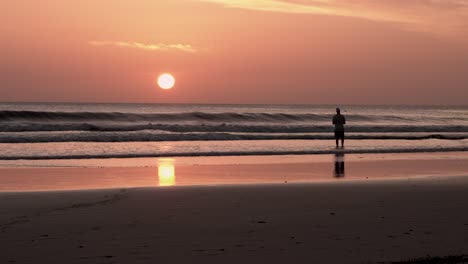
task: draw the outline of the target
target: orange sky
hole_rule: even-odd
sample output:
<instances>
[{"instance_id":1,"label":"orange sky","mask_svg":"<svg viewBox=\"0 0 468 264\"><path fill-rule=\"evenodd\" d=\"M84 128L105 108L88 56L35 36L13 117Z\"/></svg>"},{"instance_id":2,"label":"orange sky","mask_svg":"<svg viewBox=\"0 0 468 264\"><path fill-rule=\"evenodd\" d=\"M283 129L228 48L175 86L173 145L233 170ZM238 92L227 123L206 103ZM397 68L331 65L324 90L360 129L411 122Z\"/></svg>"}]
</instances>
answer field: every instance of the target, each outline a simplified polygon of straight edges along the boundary
<instances>
[{"instance_id":1,"label":"orange sky","mask_svg":"<svg viewBox=\"0 0 468 264\"><path fill-rule=\"evenodd\" d=\"M0 2L0 83L1 101L128 102L169 103L284 103L413 104L466 104L468 96L468 0L408 0L404 1L384 0L297 0L293 1L271 0L83 0L79 1L57 0L19 0ZM167 91L156 88L156 77L163 72L172 72L177 80L176 88Z\"/></svg>"}]
</instances>

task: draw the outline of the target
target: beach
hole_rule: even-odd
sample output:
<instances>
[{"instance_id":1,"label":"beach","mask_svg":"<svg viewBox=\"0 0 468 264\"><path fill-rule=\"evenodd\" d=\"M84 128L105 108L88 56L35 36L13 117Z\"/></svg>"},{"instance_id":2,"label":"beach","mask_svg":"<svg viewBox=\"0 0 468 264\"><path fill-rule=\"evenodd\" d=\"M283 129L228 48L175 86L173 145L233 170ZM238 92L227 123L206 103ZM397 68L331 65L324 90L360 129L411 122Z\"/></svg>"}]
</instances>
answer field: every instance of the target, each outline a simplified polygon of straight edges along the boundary
<instances>
[{"instance_id":1,"label":"beach","mask_svg":"<svg viewBox=\"0 0 468 264\"><path fill-rule=\"evenodd\" d=\"M0 107L0 244L0 263L285 263L447 263L464 263L468 254L468 201L465 197L468 186L468 109L464 106L380 106L350 105L342 108L347 119L345 148L335 148L331 120L333 107L322 105L245 105L2 103Z\"/></svg>"},{"instance_id":2,"label":"beach","mask_svg":"<svg viewBox=\"0 0 468 264\"><path fill-rule=\"evenodd\" d=\"M99 188L101 183L73 190L56 190L1 192L0 197L0 242L3 249L0 255L0 263L152 263L156 262L227 263L285 263L426 263L431 258L450 256L463 264L468 251L468 201L466 197L468 178L465 153L389 154L378 156L346 155L346 175L337 178L334 174L334 156L298 156L282 157L283 165L274 157L223 157L219 159L210 158L179 162L184 171L175 166L175 178L173 186L158 184L156 174L152 185L138 187L129 185L118 188ZM119 170L129 178L139 170L160 171L155 168L135 167L134 171L115 166L115 161L102 161L100 170L109 170L112 176ZM50 168L2 168L9 171L32 170L57 170L63 175L75 170L74 178L85 179L86 168ZM230 165L242 171L230 182L216 181L201 172L210 171L225 178ZM190 171L199 177L204 175L209 179L198 183L188 180L177 185L178 179L189 178ZM320 177L307 180L300 176L315 171ZM275 176L256 178L254 173ZM146 164L145 160L133 160L134 164ZM425 262L408 262L423 257ZM242 182L249 174L254 180ZM304 161L315 160L308 168Z\"/></svg>"},{"instance_id":3,"label":"beach","mask_svg":"<svg viewBox=\"0 0 468 264\"><path fill-rule=\"evenodd\" d=\"M154 0L84 1L26 0L0 2L0 49L0 264L73 264L232 263L249 264L302 263L325 264L468 264L468 0L230 0Z\"/></svg>"}]
</instances>

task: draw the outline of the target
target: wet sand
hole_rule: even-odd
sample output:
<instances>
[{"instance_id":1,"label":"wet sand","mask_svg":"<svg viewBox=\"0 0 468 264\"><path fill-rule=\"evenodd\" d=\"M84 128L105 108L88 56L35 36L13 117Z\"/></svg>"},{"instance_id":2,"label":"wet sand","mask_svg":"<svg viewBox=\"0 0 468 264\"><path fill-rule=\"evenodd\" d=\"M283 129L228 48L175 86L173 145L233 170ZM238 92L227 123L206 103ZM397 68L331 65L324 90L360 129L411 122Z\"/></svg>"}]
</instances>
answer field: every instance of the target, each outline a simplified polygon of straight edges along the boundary
<instances>
[{"instance_id":1,"label":"wet sand","mask_svg":"<svg viewBox=\"0 0 468 264\"><path fill-rule=\"evenodd\" d=\"M240 184L157 187L90 190L0 193L0 263L240 263L396 263L436 263L437 257L451 256L460 263L468 254L468 176L441 175L435 168L432 176L423 173L416 177L377 177L403 166L397 161L421 164L422 159L394 159L386 166L368 167L356 157L356 168L361 168L361 174L367 170L372 178L354 178L347 180L334 178L334 164L327 164L327 180L304 182ZM460 163L460 173L465 167L466 158L448 159L438 158L422 164L437 164L441 172ZM258 167L258 174L279 171L278 167L268 167L258 164L244 164ZM357 172L348 165L345 178ZM433 261L408 262L426 257ZM116 170L119 168L93 168L97 170ZM453 161L443 165L436 160ZM217 164L224 170L228 164ZM305 164L300 163L287 163L292 166ZM351 165L354 157L346 160ZM185 165L190 168L203 165Z\"/></svg>"},{"instance_id":2,"label":"wet sand","mask_svg":"<svg viewBox=\"0 0 468 264\"><path fill-rule=\"evenodd\" d=\"M97 189L147 187L187 186L194 185L255 184L272 184L326 182L356 180L372 180L440 176L468 175L468 152L455 152L451 153L375 154L317 155L293 156L215 157L145 159L132 159L49 161L45 164L35 161L28 167L20 162L16 162L20 167L0 167L0 192Z\"/></svg>"}]
</instances>

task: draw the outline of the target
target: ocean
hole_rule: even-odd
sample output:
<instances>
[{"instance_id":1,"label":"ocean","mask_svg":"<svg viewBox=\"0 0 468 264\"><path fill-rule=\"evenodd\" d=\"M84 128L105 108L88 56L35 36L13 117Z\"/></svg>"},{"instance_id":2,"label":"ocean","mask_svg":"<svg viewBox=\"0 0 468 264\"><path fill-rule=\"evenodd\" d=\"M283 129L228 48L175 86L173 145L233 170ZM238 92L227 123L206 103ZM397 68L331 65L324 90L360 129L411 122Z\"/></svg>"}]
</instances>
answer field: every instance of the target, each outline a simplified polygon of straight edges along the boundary
<instances>
[{"instance_id":1,"label":"ocean","mask_svg":"<svg viewBox=\"0 0 468 264\"><path fill-rule=\"evenodd\" d=\"M336 152L331 119L335 112L335 105L226 105L156 104L87 104L65 103L1 103L0 108L0 160L35 160L111 158L203 156L272 155L305 154L324 154ZM468 106L372 106L346 105L340 107L347 120L345 149L339 150L348 153L379 153L468 151Z\"/></svg>"}]
</instances>

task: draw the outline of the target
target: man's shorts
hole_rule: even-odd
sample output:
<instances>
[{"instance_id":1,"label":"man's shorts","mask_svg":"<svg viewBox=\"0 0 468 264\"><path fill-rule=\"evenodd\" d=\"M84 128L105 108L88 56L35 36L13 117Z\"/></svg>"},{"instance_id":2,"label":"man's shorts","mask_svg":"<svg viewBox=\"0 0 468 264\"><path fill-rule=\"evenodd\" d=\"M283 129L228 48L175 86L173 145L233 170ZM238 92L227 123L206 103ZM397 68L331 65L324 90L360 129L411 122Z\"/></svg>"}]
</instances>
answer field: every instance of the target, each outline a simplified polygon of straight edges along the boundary
<instances>
[{"instance_id":1,"label":"man's shorts","mask_svg":"<svg viewBox=\"0 0 468 264\"><path fill-rule=\"evenodd\" d=\"M344 131L335 131L335 139L344 139Z\"/></svg>"}]
</instances>

